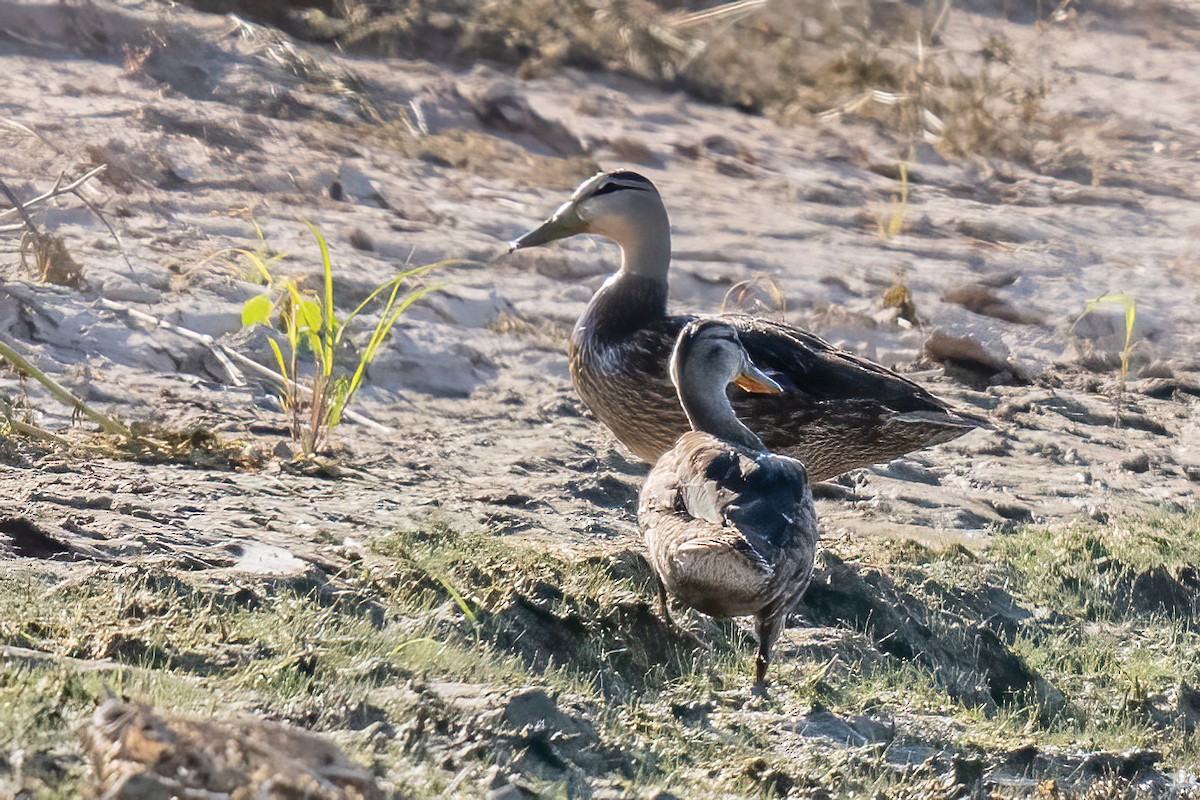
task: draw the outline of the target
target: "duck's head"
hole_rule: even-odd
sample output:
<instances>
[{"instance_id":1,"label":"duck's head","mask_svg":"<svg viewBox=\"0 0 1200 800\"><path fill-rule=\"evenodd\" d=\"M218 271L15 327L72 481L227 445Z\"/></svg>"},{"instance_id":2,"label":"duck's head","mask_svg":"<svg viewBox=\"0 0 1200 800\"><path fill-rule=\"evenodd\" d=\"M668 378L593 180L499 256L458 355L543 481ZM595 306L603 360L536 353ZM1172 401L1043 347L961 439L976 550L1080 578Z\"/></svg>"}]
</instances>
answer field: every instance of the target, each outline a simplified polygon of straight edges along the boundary
<instances>
[{"instance_id":1,"label":"duck's head","mask_svg":"<svg viewBox=\"0 0 1200 800\"><path fill-rule=\"evenodd\" d=\"M579 234L596 234L614 240L625 249L642 247L660 240L669 248L669 224L661 197L651 181L636 172L621 170L599 173L583 182L566 202L544 223L509 243L509 252L537 246Z\"/></svg>"},{"instance_id":2,"label":"duck's head","mask_svg":"<svg viewBox=\"0 0 1200 800\"><path fill-rule=\"evenodd\" d=\"M689 323L680 334L671 357L670 368L672 381L682 394L689 391L702 391L706 388L715 393L719 391L723 396L725 387L732 382L747 392L778 394L785 390L753 363L734 328L719 319L701 319Z\"/></svg>"}]
</instances>

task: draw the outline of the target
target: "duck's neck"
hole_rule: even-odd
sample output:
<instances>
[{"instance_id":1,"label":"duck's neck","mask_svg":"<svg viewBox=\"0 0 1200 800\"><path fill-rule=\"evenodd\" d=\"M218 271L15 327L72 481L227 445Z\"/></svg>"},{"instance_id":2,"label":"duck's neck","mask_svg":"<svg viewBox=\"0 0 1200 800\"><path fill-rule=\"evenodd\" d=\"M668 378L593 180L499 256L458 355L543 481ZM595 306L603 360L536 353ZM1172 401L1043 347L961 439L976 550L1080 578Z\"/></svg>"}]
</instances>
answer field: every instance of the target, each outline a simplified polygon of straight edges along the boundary
<instances>
[{"instance_id":1,"label":"duck's neck","mask_svg":"<svg viewBox=\"0 0 1200 800\"><path fill-rule=\"evenodd\" d=\"M621 247L621 269L605 282L593 297L575 329L576 341L611 342L622 338L652 322L664 318L667 312L668 276L671 254L669 221L664 210L656 210L644 216L622 220L622 224L614 224L602 234L616 242Z\"/></svg>"},{"instance_id":2,"label":"duck's neck","mask_svg":"<svg viewBox=\"0 0 1200 800\"><path fill-rule=\"evenodd\" d=\"M578 344L583 338L606 343L621 339L653 322L665 318L667 310L668 285L665 275L658 278L627 272L624 268L607 280L591 299L586 310L576 324L575 335Z\"/></svg>"},{"instance_id":3,"label":"duck's neck","mask_svg":"<svg viewBox=\"0 0 1200 800\"><path fill-rule=\"evenodd\" d=\"M633 275L666 283L671 256L671 237L669 220L664 209L659 208L640 216L622 220L623 224L613 225L609 236L620 245L622 254L620 275Z\"/></svg>"},{"instance_id":4,"label":"duck's neck","mask_svg":"<svg viewBox=\"0 0 1200 800\"><path fill-rule=\"evenodd\" d=\"M724 387L717 388L703 376L685 374L678 390L680 400L693 430L710 434L721 440L739 445L755 451L765 451L766 447L760 438L737 418Z\"/></svg>"}]
</instances>

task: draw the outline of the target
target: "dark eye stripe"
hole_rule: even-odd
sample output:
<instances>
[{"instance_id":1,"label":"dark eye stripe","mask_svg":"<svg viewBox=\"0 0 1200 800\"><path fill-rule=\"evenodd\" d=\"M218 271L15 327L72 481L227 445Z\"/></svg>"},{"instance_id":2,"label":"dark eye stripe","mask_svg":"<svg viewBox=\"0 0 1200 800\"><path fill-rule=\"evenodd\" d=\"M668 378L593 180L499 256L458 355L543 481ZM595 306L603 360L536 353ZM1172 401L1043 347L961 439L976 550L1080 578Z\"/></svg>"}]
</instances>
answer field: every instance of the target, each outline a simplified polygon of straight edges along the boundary
<instances>
[{"instance_id":1,"label":"dark eye stripe","mask_svg":"<svg viewBox=\"0 0 1200 800\"><path fill-rule=\"evenodd\" d=\"M598 196L625 189L634 190L644 190L645 186L633 185L629 183L623 183L609 180L592 193L592 196Z\"/></svg>"},{"instance_id":2,"label":"dark eye stripe","mask_svg":"<svg viewBox=\"0 0 1200 800\"><path fill-rule=\"evenodd\" d=\"M601 186L592 193L593 196L598 196L614 192L627 187L623 186L613 182L607 182Z\"/></svg>"}]
</instances>

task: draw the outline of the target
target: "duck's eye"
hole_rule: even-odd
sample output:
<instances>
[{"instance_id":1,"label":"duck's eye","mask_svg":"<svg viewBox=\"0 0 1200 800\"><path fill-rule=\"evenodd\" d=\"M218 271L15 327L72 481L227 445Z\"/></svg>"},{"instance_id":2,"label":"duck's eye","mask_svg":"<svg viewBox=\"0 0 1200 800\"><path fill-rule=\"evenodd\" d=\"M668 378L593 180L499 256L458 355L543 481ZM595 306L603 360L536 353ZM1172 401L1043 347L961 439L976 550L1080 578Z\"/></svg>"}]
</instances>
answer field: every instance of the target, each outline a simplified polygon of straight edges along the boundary
<instances>
[{"instance_id":1,"label":"duck's eye","mask_svg":"<svg viewBox=\"0 0 1200 800\"><path fill-rule=\"evenodd\" d=\"M603 185L593 192L592 196L594 197L624 189L631 188L612 182L608 182Z\"/></svg>"}]
</instances>

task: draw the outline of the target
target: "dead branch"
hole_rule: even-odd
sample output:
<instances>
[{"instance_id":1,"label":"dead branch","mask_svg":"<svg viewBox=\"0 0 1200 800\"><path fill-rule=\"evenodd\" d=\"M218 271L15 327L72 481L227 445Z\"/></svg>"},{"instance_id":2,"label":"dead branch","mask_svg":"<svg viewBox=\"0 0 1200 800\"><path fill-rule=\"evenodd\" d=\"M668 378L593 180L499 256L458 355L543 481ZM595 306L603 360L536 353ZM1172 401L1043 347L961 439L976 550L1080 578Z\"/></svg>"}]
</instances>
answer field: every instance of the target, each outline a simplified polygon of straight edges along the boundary
<instances>
[{"instance_id":1,"label":"dead branch","mask_svg":"<svg viewBox=\"0 0 1200 800\"><path fill-rule=\"evenodd\" d=\"M65 449L71 449L74 445L65 438L19 419L11 403L4 398L0 397L0 413L4 418L4 422L11 430L30 438L52 443Z\"/></svg>"},{"instance_id":2,"label":"dead branch","mask_svg":"<svg viewBox=\"0 0 1200 800\"><path fill-rule=\"evenodd\" d=\"M23 203L18 200L0 179L0 188L7 196L14 207L0 210L0 218L13 214L18 214L22 219L24 225L36 230L26 211L30 207L58 196L69 193L73 193L90 180L108 168L108 164L100 164L90 170L79 177L64 185L63 181L65 174L61 175L53 187L37 197Z\"/></svg>"},{"instance_id":3,"label":"dead branch","mask_svg":"<svg viewBox=\"0 0 1200 800\"><path fill-rule=\"evenodd\" d=\"M21 223L12 223L0 226L0 233L27 229L36 239L41 240L43 236L36 227L26 210L36 204L66 194L72 194L81 202L101 221L117 244L117 248L132 278L140 284L135 271L118 233L108 219L92 201L85 197L81 190L89 180L107 169L108 164L100 164L73 181L64 184L65 173L61 173L54 186L46 192L24 203L20 202L6 185L0 179L0 188L12 204L12 208L0 210L0 218L16 212L21 218Z\"/></svg>"},{"instance_id":4,"label":"dead branch","mask_svg":"<svg viewBox=\"0 0 1200 800\"><path fill-rule=\"evenodd\" d=\"M106 298L100 298L97 302L102 307L125 315L132 319L145 324L170 331L190 340L197 342L207 347L225 370L233 386L242 386L246 383L244 375L225 353L223 348L211 336L191 330Z\"/></svg>"},{"instance_id":5,"label":"dead branch","mask_svg":"<svg viewBox=\"0 0 1200 800\"><path fill-rule=\"evenodd\" d=\"M140 284L132 264L129 259L119 235L107 218L93 202L82 195L81 187L77 187L71 191L105 226L116 243L120 254L133 280Z\"/></svg>"},{"instance_id":6,"label":"dead branch","mask_svg":"<svg viewBox=\"0 0 1200 800\"><path fill-rule=\"evenodd\" d=\"M101 671L129 669L131 671L137 671L143 668L124 664L107 659L81 659L33 649L15 646L0 646L0 658L9 661L14 661L32 665L64 665L74 667L83 671Z\"/></svg>"}]
</instances>

